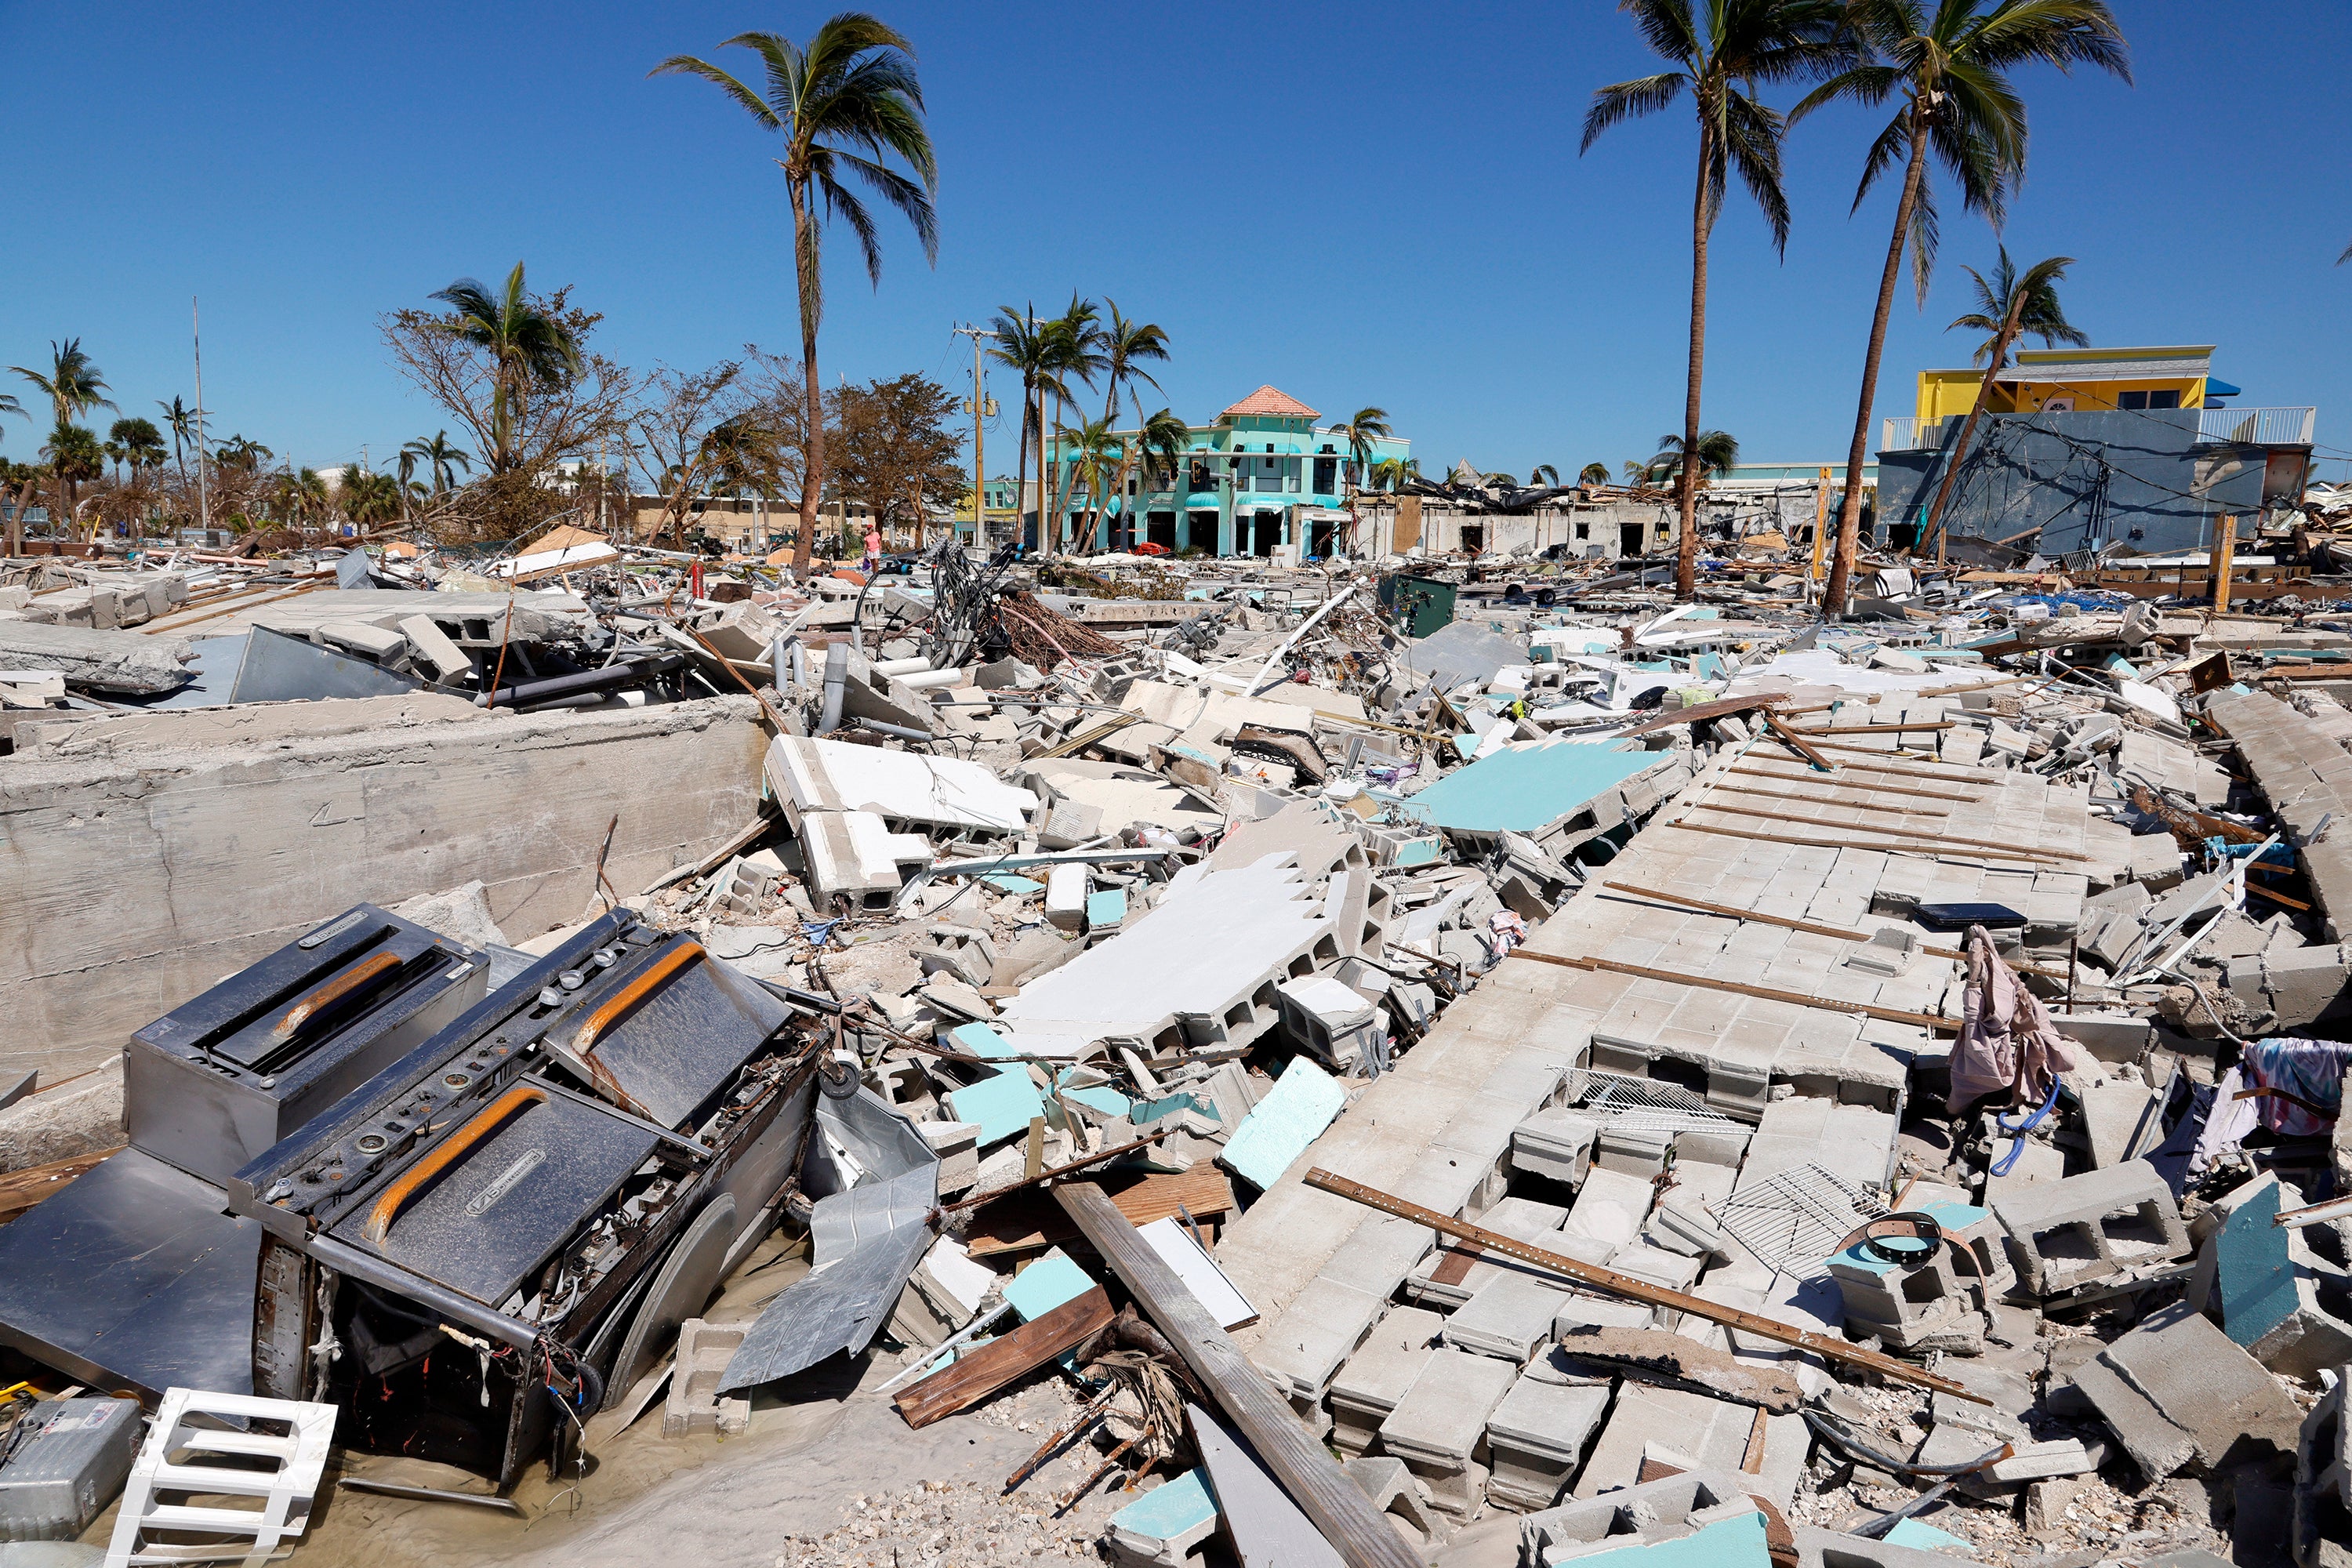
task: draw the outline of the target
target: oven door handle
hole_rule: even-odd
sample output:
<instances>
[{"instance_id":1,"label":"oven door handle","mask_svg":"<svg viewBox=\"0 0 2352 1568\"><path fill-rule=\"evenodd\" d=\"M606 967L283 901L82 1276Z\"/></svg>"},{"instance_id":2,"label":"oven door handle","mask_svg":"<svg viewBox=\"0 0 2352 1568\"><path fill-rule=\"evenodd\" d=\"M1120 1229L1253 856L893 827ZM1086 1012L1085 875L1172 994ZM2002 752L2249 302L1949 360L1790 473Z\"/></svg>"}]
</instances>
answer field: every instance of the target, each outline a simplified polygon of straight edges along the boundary
<instances>
[{"instance_id":1,"label":"oven door handle","mask_svg":"<svg viewBox=\"0 0 2352 1568\"><path fill-rule=\"evenodd\" d=\"M526 1083L512 1087L387 1186L374 1202L362 1233L368 1241L380 1247L404 1210L450 1167L530 1106L549 1099L542 1088Z\"/></svg>"},{"instance_id":2,"label":"oven door handle","mask_svg":"<svg viewBox=\"0 0 2352 1568\"><path fill-rule=\"evenodd\" d=\"M331 979L299 1001L272 1026L272 1037L281 1042L290 1038L325 1010L356 993L375 989L405 968L404 960L394 952L386 952L376 954Z\"/></svg>"}]
</instances>

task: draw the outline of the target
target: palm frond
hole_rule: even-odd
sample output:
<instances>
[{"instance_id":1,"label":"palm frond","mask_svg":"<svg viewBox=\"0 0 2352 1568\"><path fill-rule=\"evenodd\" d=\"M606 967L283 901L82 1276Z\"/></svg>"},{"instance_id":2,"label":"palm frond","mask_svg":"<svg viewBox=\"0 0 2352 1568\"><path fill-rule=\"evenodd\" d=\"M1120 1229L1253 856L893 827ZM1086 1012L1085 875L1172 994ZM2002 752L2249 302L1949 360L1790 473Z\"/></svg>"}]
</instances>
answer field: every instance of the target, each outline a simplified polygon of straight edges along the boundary
<instances>
[{"instance_id":1,"label":"palm frond","mask_svg":"<svg viewBox=\"0 0 2352 1568\"><path fill-rule=\"evenodd\" d=\"M782 131L783 122L761 95L724 68L696 57L681 55L667 58L647 73L649 77L668 74L692 75L715 84L766 130ZM744 41L740 37L730 43Z\"/></svg>"},{"instance_id":2,"label":"palm frond","mask_svg":"<svg viewBox=\"0 0 2352 1568\"><path fill-rule=\"evenodd\" d=\"M1689 79L1684 72L1669 72L1613 84L1596 89L1583 123L1580 154L1589 150L1601 133L1626 119L1643 117L1673 104Z\"/></svg>"}]
</instances>

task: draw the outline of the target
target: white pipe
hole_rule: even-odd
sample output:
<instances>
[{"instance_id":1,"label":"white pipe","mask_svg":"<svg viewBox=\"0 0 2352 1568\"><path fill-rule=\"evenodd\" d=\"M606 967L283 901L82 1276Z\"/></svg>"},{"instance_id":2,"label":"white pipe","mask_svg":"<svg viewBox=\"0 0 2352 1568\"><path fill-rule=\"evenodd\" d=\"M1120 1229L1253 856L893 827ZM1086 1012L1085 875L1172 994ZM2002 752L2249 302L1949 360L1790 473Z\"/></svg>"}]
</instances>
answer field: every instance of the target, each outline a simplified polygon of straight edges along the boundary
<instances>
[{"instance_id":1,"label":"white pipe","mask_svg":"<svg viewBox=\"0 0 2352 1568\"><path fill-rule=\"evenodd\" d=\"M840 727L852 649L847 645L835 642L827 648L824 687L824 698L819 733L830 734Z\"/></svg>"},{"instance_id":2,"label":"white pipe","mask_svg":"<svg viewBox=\"0 0 2352 1568\"><path fill-rule=\"evenodd\" d=\"M900 684L915 690L940 689L957 686L964 678L964 672L957 668L940 670L928 670L892 677Z\"/></svg>"},{"instance_id":3,"label":"white pipe","mask_svg":"<svg viewBox=\"0 0 2352 1568\"><path fill-rule=\"evenodd\" d=\"M929 671L932 667L929 658L919 657L877 662L872 667L877 673L891 677L899 677Z\"/></svg>"},{"instance_id":4,"label":"white pipe","mask_svg":"<svg viewBox=\"0 0 2352 1568\"><path fill-rule=\"evenodd\" d=\"M1269 675L1285 655L1305 637L1307 632L1349 598L1363 584L1360 578L1323 605L1270 655L1243 694L1254 696L1267 687Z\"/></svg>"}]
</instances>

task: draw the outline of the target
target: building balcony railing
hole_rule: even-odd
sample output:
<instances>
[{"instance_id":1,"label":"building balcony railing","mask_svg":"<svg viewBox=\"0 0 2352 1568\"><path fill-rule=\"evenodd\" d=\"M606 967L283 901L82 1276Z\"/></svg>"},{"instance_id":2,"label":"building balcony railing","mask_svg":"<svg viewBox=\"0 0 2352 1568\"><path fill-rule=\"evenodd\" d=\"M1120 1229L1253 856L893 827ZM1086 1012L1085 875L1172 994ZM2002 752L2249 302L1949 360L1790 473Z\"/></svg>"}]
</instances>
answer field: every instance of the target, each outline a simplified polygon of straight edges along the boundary
<instances>
[{"instance_id":1,"label":"building balcony railing","mask_svg":"<svg viewBox=\"0 0 2352 1568\"><path fill-rule=\"evenodd\" d=\"M1933 438L1944 421L1940 419L1923 420L1916 416L1895 416L1884 418L1880 450L1885 451L1905 451L1928 448L1937 443Z\"/></svg>"},{"instance_id":2,"label":"building balcony railing","mask_svg":"<svg viewBox=\"0 0 2352 1568\"><path fill-rule=\"evenodd\" d=\"M2198 438L2200 443L2281 446L2312 445L2315 425L2315 407L2282 406L2252 408L2207 408L2200 411Z\"/></svg>"}]
</instances>

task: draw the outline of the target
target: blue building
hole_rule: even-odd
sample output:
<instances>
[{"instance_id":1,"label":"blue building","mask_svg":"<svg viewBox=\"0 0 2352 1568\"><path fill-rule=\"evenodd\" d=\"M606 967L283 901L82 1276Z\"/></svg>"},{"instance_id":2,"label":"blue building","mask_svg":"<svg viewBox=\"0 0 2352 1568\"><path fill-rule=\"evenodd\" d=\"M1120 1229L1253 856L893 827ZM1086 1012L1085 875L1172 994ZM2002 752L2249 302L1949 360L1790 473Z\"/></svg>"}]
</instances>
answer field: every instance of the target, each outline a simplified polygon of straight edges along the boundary
<instances>
[{"instance_id":1,"label":"blue building","mask_svg":"<svg viewBox=\"0 0 2352 1568\"><path fill-rule=\"evenodd\" d=\"M1148 541L1171 552L1192 548L1214 555L1270 555L1277 545L1297 546L1304 556L1349 551L1347 500L1350 486L1364 487L1368 477L1356 472L1356 457L1341 429L1317 427L1319 413L1268 384L1223 411L1211 425L1192 427L1182 459L1171 470L1155 458L1148 467L1139 460L1128 472L1123 493L1108 497L1099 510L1085 485L1071 482L1072 459L1066 441L1049 442L1051 498L1060 504L1058 538L1076 538L1093 518L1091 542L1080 541L1077 548L1128 549ZM1410 441L1391 437L1371 443L1371 463L1409 458ZM1036 544L1033 513L1028 542Z\"/></svg>"}]
</instances>

